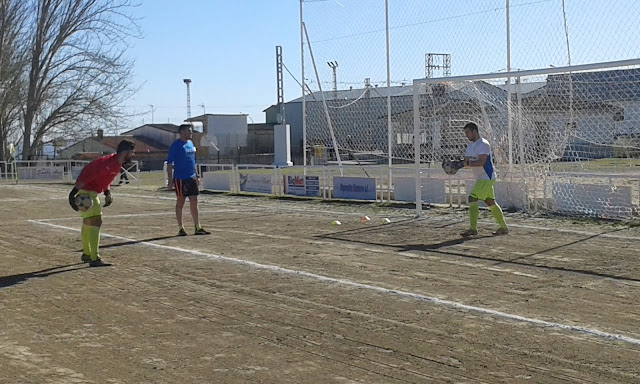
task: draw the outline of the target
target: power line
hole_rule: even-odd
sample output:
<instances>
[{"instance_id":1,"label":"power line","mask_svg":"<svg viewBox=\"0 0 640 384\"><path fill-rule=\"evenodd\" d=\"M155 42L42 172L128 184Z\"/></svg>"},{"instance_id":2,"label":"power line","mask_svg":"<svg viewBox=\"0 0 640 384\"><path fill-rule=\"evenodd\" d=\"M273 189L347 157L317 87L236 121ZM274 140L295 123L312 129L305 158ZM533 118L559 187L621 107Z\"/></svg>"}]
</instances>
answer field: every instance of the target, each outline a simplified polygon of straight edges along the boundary
<instances>
[{"instance_id":1,"label":"power line","mask_svg":"<svg viewBox=\"0 0 640 384\"><path fill-rule=\"evenodd\" d=\"M505 9L501 7L500 8L496 8L479 11L466 14L457 15L421 22L401 25L389 28L391 30L406 28L421 25L456 19L465 17L491 13ZM384 29L379 29L348 35L340 36L326 39L313 41L315 43L325 42L366 35L378 33L387 31ZM514 8L541 3L551 2L551 0L540 0L516 5L511 5L510 8Z\"/></svg>"},{"instance_id":2,"label":"power line","mask_svg":"<svg viewBox=\"0 0 640 384\"><path fill-rule=\"evenodd\" d=\"M286 66L283 61L283 66L285 69L289 74L297 83L301 88L302 86L302 84L298 80L291 72ZM305 84L305 88L306 90L309 94L313 94L313 91L309 88L308 84Z\"/></svg>"}]
</instances>

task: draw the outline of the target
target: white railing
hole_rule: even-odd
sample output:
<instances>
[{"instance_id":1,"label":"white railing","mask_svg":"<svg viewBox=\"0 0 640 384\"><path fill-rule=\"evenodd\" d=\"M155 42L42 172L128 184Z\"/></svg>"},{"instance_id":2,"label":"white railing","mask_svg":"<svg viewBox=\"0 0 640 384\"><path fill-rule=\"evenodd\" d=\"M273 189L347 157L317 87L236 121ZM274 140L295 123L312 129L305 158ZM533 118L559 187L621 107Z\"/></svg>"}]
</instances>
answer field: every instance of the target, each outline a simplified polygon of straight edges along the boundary
<instances>
[{"instance_id":1,"label":"white railing","mask_svg":"<svg viewBox=\"0 0 640 384\"><path fill-rule=\"evenodd\" d=\"M345 180L357 187L375 186L375 193L361 199L378 202L394 201L416 204L415 169L412 164L396 165L390 168L385 165L353 166L297 166L280 168L272 165L244 164L204 164L198 164L198 170L202 178L201 189L220 192L260 194L275 196L298 196L326 200L335 199L335 180ZM497 201L505 208L510 210L547 212L567 215L615 219L627 219L639 217L640 211L640 173L629 168L629 172L559 172L545 171L545 177L525 192L520 187L522 183L520 172L499 172L495 188ZM468 203L467 198L475 179L469 170L464 169L452 176L445 174L438 164L423 164L419 172L421 196L419 200L425 204L460 207ZM17 162L18 177L33 174L36 178L18 179L18 183L41 182L73 182L87 161L59 161ZM13 184L15 174L11 163L0 162L0 184ZM136 164L126 170L132 184L139 182L139 172ZM51 170L46 167L58 167ZM118 176L114 182L118 184ZM166 172L164 178L166 187Z\"/></svg>"},{"instance_id":2,"label":"white railing","mask_svg":"<svg viewBox=\"0 0 640 384\"><path fill-rule=\"evenodd\" d=\"M82 170L90 161L82 160L38 160L20 161L12 162L0 161L0 183L61 183L70 183L74 182ZM123 166L122 169L129 179L129 184L135 184L139 186L139 172L138 161L133 161L131 165ZM119 184L120 176L115 177L113 184Z\"/></svg>"}]
</instances>

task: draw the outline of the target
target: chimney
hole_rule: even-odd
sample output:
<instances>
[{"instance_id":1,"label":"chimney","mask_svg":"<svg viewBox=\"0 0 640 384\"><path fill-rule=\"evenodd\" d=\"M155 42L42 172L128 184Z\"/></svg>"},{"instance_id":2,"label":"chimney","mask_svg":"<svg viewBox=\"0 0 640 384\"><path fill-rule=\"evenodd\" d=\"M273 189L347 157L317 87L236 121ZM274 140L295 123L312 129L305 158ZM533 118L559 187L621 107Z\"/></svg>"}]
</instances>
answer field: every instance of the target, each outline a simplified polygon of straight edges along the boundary
<instances>
[{"instance_id":1,"label":"chimney","mask_svg":"<svg viewBox=\"0 0 640 384\"><path fill-rule=\"evenodd\" d=\"M97 136L98 140L103 140L104 134L103 129L98 129L97 132Z\"/></svg>"}]
</instances>

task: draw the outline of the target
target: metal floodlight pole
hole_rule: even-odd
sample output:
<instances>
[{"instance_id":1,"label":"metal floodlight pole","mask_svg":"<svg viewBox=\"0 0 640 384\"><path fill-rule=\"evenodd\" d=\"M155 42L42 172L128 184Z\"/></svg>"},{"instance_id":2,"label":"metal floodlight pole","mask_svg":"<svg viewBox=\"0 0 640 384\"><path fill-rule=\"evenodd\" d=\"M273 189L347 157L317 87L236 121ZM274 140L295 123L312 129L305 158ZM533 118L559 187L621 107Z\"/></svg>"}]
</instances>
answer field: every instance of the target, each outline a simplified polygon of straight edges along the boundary
<instances>
[{"instance_id":1,"label":"metal floodlight pole","mask_svg":"<svg viewBox=\"0 0 640 384\"><path fill-rule=\"evenodd\" d=\"M191 79L186 78L182 81L186 84L187 90L187 118L191 118L191 114L190 95L190 89Z\"/></svg>"},{"instance_id":2,"label":"metal floodlight pole","mask_svg":"<svg viewBox=\"0 0 640 384\"><path fill-rule=\"evenodd\" d=\"M276 46L276 58L277 92L277 102L279 110L279 119L277 119L278 124L286 125L285 111L284 90L283 61L282 46Z\"/></svg>"},{"instance_id":3,"label":"metal floodlight pole","mask_svg":"<svg viewBox=\"0 0 640 384\"><path fill-rule=\"evenodd\" d=\"M506 81L507 91L507 116L508 130L507 134L508 138L508 151L509 171L512 171L513 163L513 130L512 105L511 76L508 76ZM506 45L506 71L509 75L511 72L511 58L510 35L510 9L509 0L506 0L505 8L506 8Z\"/></svg>"},{"instance_id":4,"label":"metal floodlight pole","mask_svg":"<svg viewBox=\"0 0 640 384\"><path fill-rule=\"evenodd\" d=\"M388 159L388 170L387 193L388 202L391 202L392 171L393 159L393 144L392 139L393 135L392 128L392 118L391 93L390 86L391 88L390 65L390 51L389 28L389 19L388 0L385 0L385 24L386 48L387 92L387 129L388 153L387 152Z\"/></svg>"},{"instance_id":5,"label":"metal floodlight pole","mask_svg":"<svg viewBox=\"0 0 640 384\"><path fill-rule=\"evenodd\" d=\"M333 73L333 86L334 98L338 97L337 96L337 71L338 63L337 61L333 61L331 62L327 62L328 66L332 69Z\"/></svg>"},{"instance_id":6,"label":"metal floodlight pole","mask_svg":"<svg viewBox=\"0 0 640 384\"><path fill-rule=\"evenodd\" d=\"M303 145L302 151L303 155L303 172L305 176L307 173L307 136L306 105L305 84L306 86L305 74L304 65L305 67L304 56L304 33L303 4L303 0L300 0L299 11L300 35L300 48L301 70L301 78L302 116Z\"/></svg>"}]
</instances>

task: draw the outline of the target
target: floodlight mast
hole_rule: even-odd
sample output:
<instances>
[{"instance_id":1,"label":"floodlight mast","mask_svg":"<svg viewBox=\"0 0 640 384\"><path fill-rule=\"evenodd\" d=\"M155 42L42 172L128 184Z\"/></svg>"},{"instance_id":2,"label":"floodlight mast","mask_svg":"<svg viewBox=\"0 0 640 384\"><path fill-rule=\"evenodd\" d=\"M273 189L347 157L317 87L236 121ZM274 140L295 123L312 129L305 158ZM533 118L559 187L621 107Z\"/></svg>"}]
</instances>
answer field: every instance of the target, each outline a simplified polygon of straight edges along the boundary
<instances>
[{"instance_id":1,"label":"floodlight mast","mask_svg":"<svg viewBox=\"0 0 640 384\"><path fill-rule=\"evenodd\" d=\"M191 79L186 78L182 81L186 84L187 92L187 117L188 119L191 118L191 111L190 92L190 85L192 81Z\"/></svg>"},{"instance_id":2,"label":"floodlight mast","mask_svg":"<svg viewBox=\"0 0 640 384\"><path fill-rule=\"evenodd\" d=\"M333 73L333 88L334 98L337 98L337 72L338 62L336 61L330 61L332 62L327 62L328 66L332 69Z\"/></svg>"}]
</instances>

